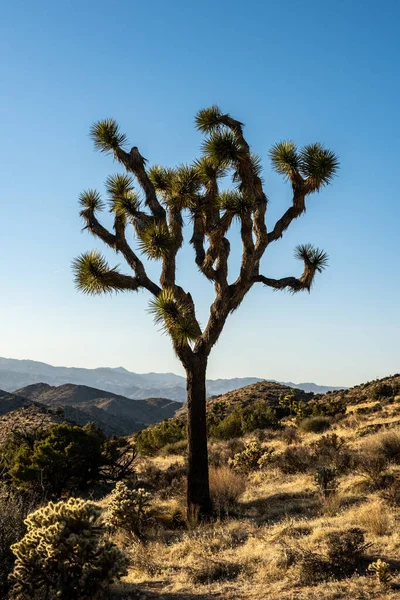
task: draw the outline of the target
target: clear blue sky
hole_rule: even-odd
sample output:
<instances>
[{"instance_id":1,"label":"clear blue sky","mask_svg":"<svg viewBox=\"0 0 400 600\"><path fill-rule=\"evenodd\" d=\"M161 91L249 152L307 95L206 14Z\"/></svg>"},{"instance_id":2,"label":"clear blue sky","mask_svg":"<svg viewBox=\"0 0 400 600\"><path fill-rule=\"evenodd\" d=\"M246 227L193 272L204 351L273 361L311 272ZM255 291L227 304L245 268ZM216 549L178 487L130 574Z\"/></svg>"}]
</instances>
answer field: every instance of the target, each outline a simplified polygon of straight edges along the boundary
<instances>
[{"instance_id":1,"label":"clear blue sky","mask_svg":"<svg viewBox=\"0 0 400 600\"><path fill-rule=\"evenodd\" d=\"M0 11L1 210L0 225L1 332L0 355L72 366L122 366L138 372L167 371L182 372L166 337L159 334L146 310L148 299L144 293L106 298L81 296L75 291L70 266L72 257L99 244L81 230L77 199L82 188L101 187L107 175L121 169L110 158L94 152L87 132L92 121L112 115L150 163L186 163L198 156L201 138L192 125L197 109L216 103L246 124L247 138L263 159L266 190L270 198L269 225L289 206L289 187L271 171L267 152L274 142L288 138L300 144L321 141L340 155L341 168L333 186L310 198L307 212L265 256L262 272L270 276L298 275L301 265L293 260L293 247L309 241L329 251L331 267L318 277L312 295L276 293L260 286L252 291L229 322L209 362L209 377L255 376L285 380L349 385L400 371L399 264L400 245L399 152L400 140L399 25L400 7L398 0L339 0L330 3L313 0L277 2L209 0L194 3L182 0L138 2L134 0L34 1L3 2ZM211 286L193 271L192 249L187 248L178 266L182 283L192 289L204 324Z\"/></svg>"}]
</instances>

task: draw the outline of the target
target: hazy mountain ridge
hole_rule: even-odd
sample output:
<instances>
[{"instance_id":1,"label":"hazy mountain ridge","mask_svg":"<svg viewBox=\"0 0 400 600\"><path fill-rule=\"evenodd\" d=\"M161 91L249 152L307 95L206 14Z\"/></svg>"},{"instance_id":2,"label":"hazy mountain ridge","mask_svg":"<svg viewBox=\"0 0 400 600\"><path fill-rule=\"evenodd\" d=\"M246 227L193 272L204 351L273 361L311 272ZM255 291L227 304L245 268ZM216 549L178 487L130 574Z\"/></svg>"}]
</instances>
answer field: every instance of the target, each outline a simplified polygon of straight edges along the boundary
<instances>
[{"instance_id":1,"label":"hazy mountain ridge","mask_svg":"<svg viewBox=\"0 0 400 600\"><path fill-rule=\"evenodd\" d=\"M131 372L122 367L89 369L70 367L56 367L37 361L0 358L0 388L10 392L33 384L44 383L53 386L58 386L67 384L84 385L116 394L133 399L146 399L150 397L160 397L182 402L186 400L186 385L185 378L171 373L155 373L139 374ZM256 377L207 380L207 394L211 396L225 393L264 380ZM292 387L302 389L307 392L324 393L330 390L344 389L333 386L319 386L313 383L307 383L277 382Z\"/></svg>"}]
</instances>

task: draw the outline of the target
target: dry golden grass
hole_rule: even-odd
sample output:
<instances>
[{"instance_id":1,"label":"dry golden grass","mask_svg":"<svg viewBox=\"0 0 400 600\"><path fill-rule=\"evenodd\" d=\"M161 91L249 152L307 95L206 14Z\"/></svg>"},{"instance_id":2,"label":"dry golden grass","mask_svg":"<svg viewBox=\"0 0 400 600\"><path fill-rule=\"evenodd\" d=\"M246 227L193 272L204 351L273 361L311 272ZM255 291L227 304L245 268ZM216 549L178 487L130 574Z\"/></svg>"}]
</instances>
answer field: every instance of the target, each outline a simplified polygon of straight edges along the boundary
<instances>
[{"instance_id":1,"label":"dry golden grass","mask_svg":"<svg viewBox=\"0 0 400 600\"><path fill-rule=\"evenodd\" d=\"M163 600L209 600L213 599L242 600L337 600L351 596L353 600L400 600L400 510L382 498L384 490L374 490L365 484L365 477L353 470L339 474L339 486L336 494L325 500L317 493L312 472L284 474L274 466L252 472L248 477L235 474L225 465L211 469L211 488L214 499L221 507L235 504L234 519L231 509L219 511L228 513L228 517L190 530L180 527L170 531L168 518L162 519L159 515L172 513L177 507L183 511L182 498L173 498L162 501L156 496L153 508L154 514L158 515L145 543L127 545L131 558L131 568L128 577L114 588L116 599L129 600L144 594L147 598ZM302 584L296 550L322 555L325 551L327 533L348 530L355 527L361 528L369 545L366 564L352 576L335 581L329 580L311 585ZM374 452L396 453L400 438L399 402L386 405L384 415L378 412L358 414L353 409L377 404L366 400L350 407L345 418L332 425L328 433L335 433L345 439L349 448L358 451L366 448ZM385 590L375 577L367 574L366 566L379 558L389 564L392 577L391 586ZM147 459L159 468L166 469L184 457L167 456ZM288 446L277 436L261 445L272 447L278 454ZM300 433L300 443L309 446L321 437L319 433ZM230 453L223 442L218 442L213 448L225 457ZM400 474L400 467L392 461L388 466L393 475Z\"/></svg>"}]
</instances>

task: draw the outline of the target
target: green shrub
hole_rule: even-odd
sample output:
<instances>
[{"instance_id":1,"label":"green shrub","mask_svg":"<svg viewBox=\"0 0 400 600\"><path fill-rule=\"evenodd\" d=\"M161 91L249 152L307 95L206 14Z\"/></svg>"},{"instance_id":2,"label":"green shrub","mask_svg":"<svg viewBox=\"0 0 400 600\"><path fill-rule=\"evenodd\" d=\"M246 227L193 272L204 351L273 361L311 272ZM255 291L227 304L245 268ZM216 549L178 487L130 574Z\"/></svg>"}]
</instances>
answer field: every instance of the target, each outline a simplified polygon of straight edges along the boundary
<instances>
[{"instance_id":1,"label":"green shrub","mask_svg":"<svg viewBox=\"0 0 400 600\"><path fill-rule=\"evenodd\" d=\"M139 537L143 535L143 527L146 521L151 494L142 488L134 489L129 488L124 482L120 481L116 485L111 495L107 510L105 523L109 526L122 529Z\"/></svg>"},{"instance_id":2,"label":"green shrub","mask_svg":"<svg viewBox=\"0 0 400 600\"><path fill-rule=\"evenodd\" d=\"M299 427L303 432L321 433L327 430L331 425L331 418L327 417L317 416L319 417L313 417L304 419L300 422Z\"/></svg>"},{"instance_id":3,"label":"green shrub","mask_svg":"<svg viewBox=\"0 0 400 600\"><path fill-rule=\"evenodd\" d=\"M94 504L77 498L71 498L65 502L52 503L31 513L26 519L27 532L21 541L11 546L16 558L14 570L10 577L13 584L13 599L37 599L46 598L50 600L85 600L101 598L112 581L126 574L127 561L123 553L112 543L103 538L104 530L98 521L102 510Z\"/></svg>"},{"instance_id":4,"label":"green shrub","mask_svg":"<svg viewBox=\"0 0 400 600\"><path fill-rule=\"evenodd\" d=\"M12 459L9 474L16 488L37 491L45 490L50 496L59 497L63 491L83 490L95 482L110 476L114 479L127 473L135 455L125 454L128 446L126 442L119 440L107 440L101 430L92 424L81 427L65 424L61 424L44 433L42 437L34 441L33 445L23 444L15 453Z\"/></svg>"},{"instance_id":5,"label":"green shrub","mask_svg":"<svg viewBox=\"0 0 400 600\"><path fill-rule=\"evenodd\" d=\"M154 455L162 448L168 444L173 444L182 440L186 439L186 419L169 419L138 432L134 437L136 448L140 455Z\"/></svg>"},{"instance_id":6,"label":"green shrub","mask_svg":"<svg viewBox=\"0 0 400 600\"><path fill-rule=\"evenodd\" d=\"M217 421L209 422L208 429L209 437L218 440L228 440L242 436L243 431L242 413L238 408L221 420Z\"/></svg>"},{"instance_id":7,"label":"green shrub","mask_svg":"<svg viewBox=\"0 0 400 600\"><path fill-rule=\"evenodd\" d=\"M382 398L386 398L394 396L394 390L392 385L383 382L379 382L374 385L370 393L370 398L374 400L378 400Z\"/></svg>"}]
</instances>

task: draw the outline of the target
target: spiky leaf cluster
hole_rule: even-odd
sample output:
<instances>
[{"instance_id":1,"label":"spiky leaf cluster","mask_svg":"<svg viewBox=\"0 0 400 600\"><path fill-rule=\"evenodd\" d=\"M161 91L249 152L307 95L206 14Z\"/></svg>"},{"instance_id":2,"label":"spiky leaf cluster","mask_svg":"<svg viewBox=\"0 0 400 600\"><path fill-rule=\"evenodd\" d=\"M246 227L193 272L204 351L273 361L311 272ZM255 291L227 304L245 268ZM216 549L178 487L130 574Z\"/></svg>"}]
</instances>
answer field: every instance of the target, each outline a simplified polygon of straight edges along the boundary
<instances>
[{"instance_id":1,"label":"spiky leaf cluster","mask_svg":"<svg viewBox=\"0 0 400 600\"><path fill-rule=\"evenodd\" d=\"M297 259L304 261L305 265L315 271L322 272L328 265L329 258L327 253L321 249L315 247L311 244L303 244L296 247L294 256Z\"/></svg>"},{"instance_id":2,"label":"spiky leaf cluster","mask_svg":"<svg viewBox=\"0 0 400 600\"><path fill-rule=\"evenodd\" d=\"M327 185L331 182L339 167L339 162L337 157L333 151L326 149L323 145L318 143L306 146L299 151L293 141L283 141L274 145L270 151L270 156L274 170L295 182L304 177L304 192L309 193L317 191L323 186Z\"/></svg>"},{"instance_id":3,"label":"spiky leaf cluster","mask_svg":"<svg viewBox=\"0 0 400 600\"><path fill-rule=\"evenodd\" d=\"M307 180L307 186L310 191L315 191L320 189L321 187L329 184L335 175L339 167L339 162L337 157L334 152L325 148L322 144L316 143L314 144L305 146L300 152L299 156L300 162L300 169L302 174Z\"/></svg>"},{"instance_id":4,"label":"spiky leaf cluster","mask_svg":"<svg viewBox=\"0 0 400 600\"><path fill-rule=\"evenodd\" d=\"M226 212L238 217L239 217L250 211L254 207L254 202L250 199L242 194L238 191L224 191L219 195L219 199L220 207L226 211Z\"/></svg>"},{"instance_id":5,"label":"spiky leaf cluster","mask_svg":"<svg viewBox=\"0 0 400 600\"><path fill-rule=\"evenodd\" d=\"M289 178L292 174L297 172L299 168L299 159L296 146L292 141L287 140L274 144L270 151L270 156L273 168L277 173Z\"/></svg>"},{"instance_id":6,"label":"spiky leaf cluster","mask_svg":"<svg viewBox=\"0 0 400 600\"><path fill-rule=\"evenodd\" d=\"M122 147L127 141L126 135L121 132L117 123L114 119L103 119L105 120L98 121L93 124L90 129L90 136L94 143L95 149L106 153L113 152L120 147Z\"/></svg>"},{"instance_id":7,"label":"spiky leaf cluster","mask_svg":"<svg viewBox=\"0 0 400 600\"><path fill-rule=\"evenodd\" d=\"M104 530L99 521L101 509L93 503L77 498L71 498L65 502L51 503L30 514L25 521L27 528L27 532L20 542L11 547L16 558L14 570L10 577L13 584L14 598L28 598L37 599L45 597L49 600L75 600L98 597L114 579L118 579L127 573L127 558L112 542L104 540Z\"/></svg>"},{"instance_id":8,"label":"spiky leaf cluster","mask_svg":"<svg viewBox=\"0 0 400 600\"><path fill-rule=\"evenodd\" d=\"M79 203L82 208L80 212L80 217L86 217L89 213L93 214L97 211L101 211L104 209L105 205L103 201L99 192L93 189L89 189L82 192L79 197Z\"/></svg>"},{"instance_id":9,"label":"spiky leaf cluster","mask_svg":"<svg viewBox=\"0 0 400 600\"><path fill-rule=\"evenodd\" d=\"M208 108L199 110L195 118L195 123L198 130L204 133L210 133L214 131L220 127L221 123L221 119L223 115L220 109L216 104Z\"/></svg>"},{"instance_id":10,"label":"spiky leaf cluster","mask_svg":"<svg viewBox=\"0 0 400 600\"><path fill-rule=\"evenodd\" d=\"M117 291L112 275L118 272L116 267L110 268L106 260L102 254L96 250L82 254L73 261L72 266L74 274L75 284L78 290L86 294L95 295Z\"/></svg>"},{"instance_id":11,"label":"spiky leaf cluster","mask_svg":"<svg viewBox=\"0 0 400 600\"><path fill-rule=\"evenodd\" d=\"M168 254L173 245L173 240L165 223L159 222L153 222L143 228L140 233L140 238L138 244L142 253L151 259L157 260Z\"/></svg>"},{"instance_id":12,"label":"spiky leaf cluster","mask_svg":"<svg viewBox=\"0 0 400 600\"><path fill-rule=\"evenodd\" d=\"M244 151L233 132L227 129L213 132L203 144L202 148L205 155L218 165L226 167L236 163L244 155Z\"/></svg>"},{"instance_id":13,"label":"spiky leaf cluster","mask_svg":"<svg viewBox=\"0 0 400 600\"><path fill-rule=\"evenodd\" d=\"M201 179L197 171L193 166L182 165L173 172L173 174L167 196L167 203L177 210L181 210L194 207L202 184Z\"/></svg>"},{"instance_id":14,"label":"spiky leaf cluster","mask_svg":"<svg viewBox=\"0 0 400 600\"><path fill-rule=\"evenodd\" d=\"M108 177L105 184L107 192L109 196L110 209L119 217L127 219L131 218L135 216L140 207L140 200L138 195L133 188L133 182L132 177L126 174L116 174Z\"/></svg>"},{"instance_id":15,"label":"spiky leaf cluster","mask_svg":"<svg viewBox=\"0 0 400 600\"><path fill-rule=\"evenodd\" d=\"M163 330L170 334L178 345L183 345L195 341L201 335L201 331L197 323L188 312L186 308L182 303L178 302L174 294L173 290L165 287L157 297L151 300L149 308L149 312L153 315L155 323L160 325Z\"/></svg>"},{"instance_id":16,"label":"spiky leaf cluster","mask_svg":"<svg viewBox=\"0 0 400 600\"><path fill-rule=\"evenodd\" d=\"M155 189L159 192L165 196L171 191L172 180L174 176L174 170L157 165L155 165L149 169L148 174L151 181Z\"/></svg>"}]
</instances>

